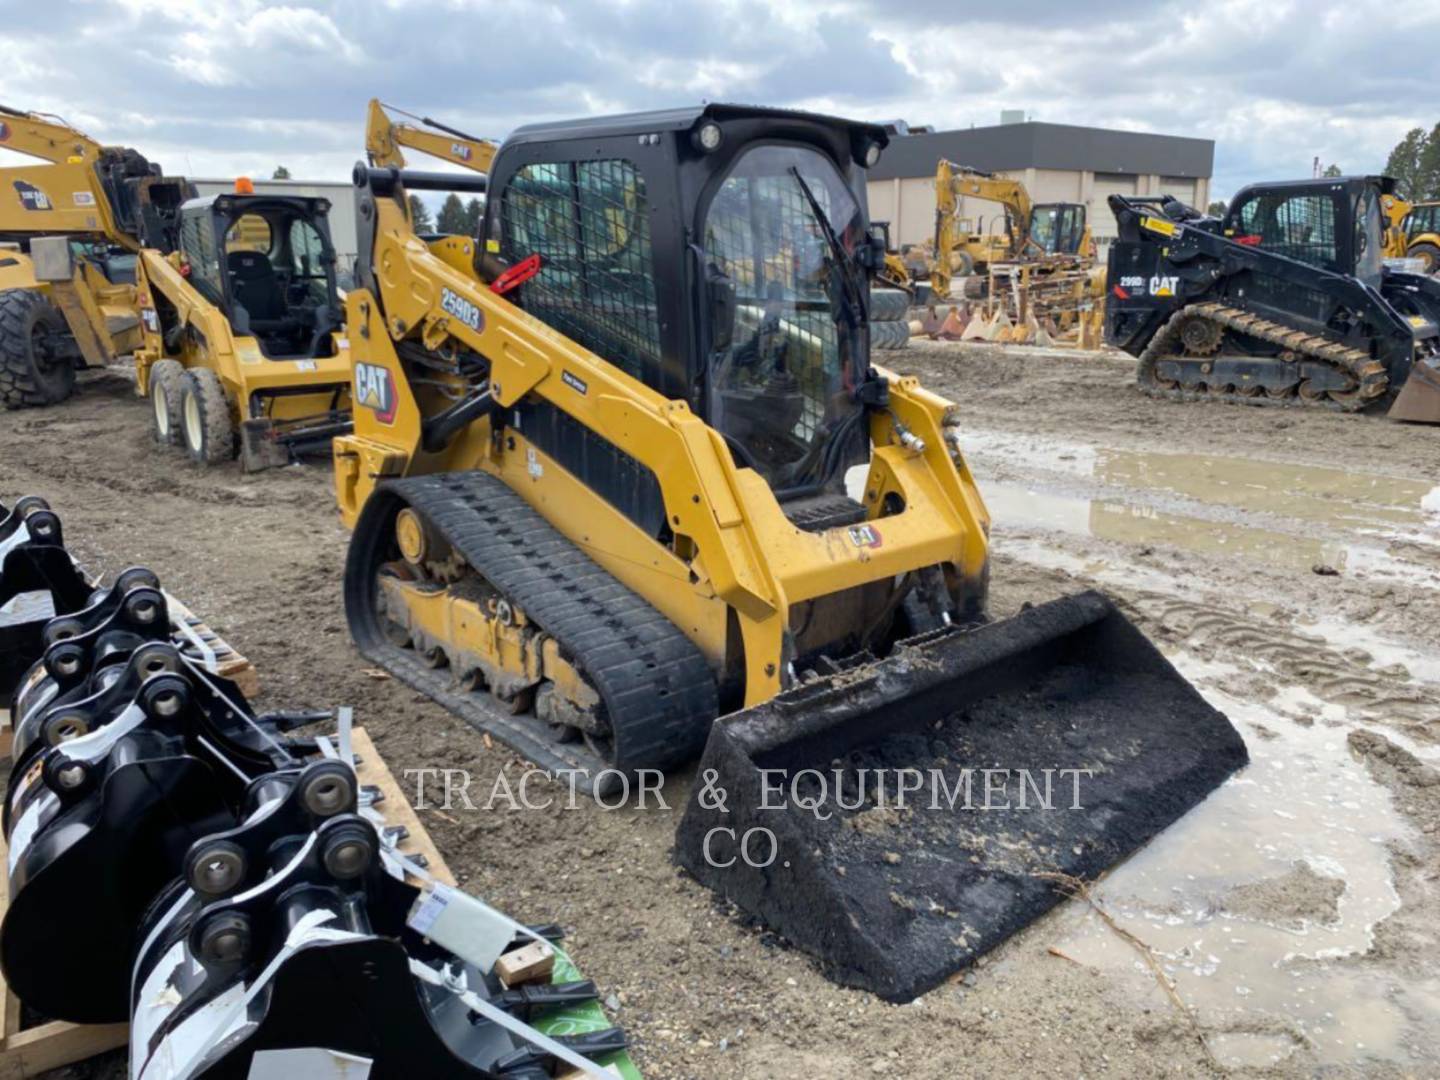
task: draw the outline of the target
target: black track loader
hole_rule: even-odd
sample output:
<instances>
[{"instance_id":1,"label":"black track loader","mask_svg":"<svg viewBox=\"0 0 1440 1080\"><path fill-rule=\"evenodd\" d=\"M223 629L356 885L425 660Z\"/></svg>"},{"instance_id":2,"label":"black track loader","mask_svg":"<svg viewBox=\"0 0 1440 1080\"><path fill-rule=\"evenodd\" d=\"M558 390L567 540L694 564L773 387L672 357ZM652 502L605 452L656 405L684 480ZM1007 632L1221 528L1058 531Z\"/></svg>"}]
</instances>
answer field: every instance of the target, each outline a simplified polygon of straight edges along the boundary
<instances>
[{"instance_id":1,"label":"black track loader","mask_svg":"<svg viewBox=\"0 0 1440 1080\"><path fill-rule=\"evenodd\" d=\"M1207 217L1173 199L1109 198L1120 236L1109 252L1106 341L1139 358L1138 384L1147 395L1186 401L1228 401L1271 406L1313 406L1349 412L1384 412L1392 419L1440 424L1440 280L1390 267L1383 258L1385 224L1380 201L1395 185L1386 177L1353 177L1254 185L1241 190L1222 219Z\"/></svg>"}]
</instances>

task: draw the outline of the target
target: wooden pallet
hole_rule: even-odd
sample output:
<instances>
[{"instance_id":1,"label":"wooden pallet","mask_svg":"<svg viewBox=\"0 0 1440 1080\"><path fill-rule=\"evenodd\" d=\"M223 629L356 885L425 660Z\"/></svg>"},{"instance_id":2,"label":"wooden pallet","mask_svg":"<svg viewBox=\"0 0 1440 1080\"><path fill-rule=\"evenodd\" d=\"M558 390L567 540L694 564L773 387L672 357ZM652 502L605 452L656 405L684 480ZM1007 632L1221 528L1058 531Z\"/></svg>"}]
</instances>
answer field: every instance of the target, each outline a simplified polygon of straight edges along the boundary
<instances>
[{"instance_id":1,"label":"wooden pallet","mask_svg":"<svg viewBox=\"0 0 1440 1080\"><path fill-rule=\"evenodd\" d=\"M253 664L237 650L212 630L181 601L167 593L166 597L173 622L185 621L201 638L213 635L212 648L222 647L229 652L229 657L219 663L217 674L234 682L247 699L255 698L259 691L258 674Z\"/></svg>"},{"instance_id":2,"label":"wooden pallet","mask_svg":"<svg viewBox=\"0 0 1440 1080\"><path fill-rule=\"evenodd\" d=\"M0 975L0 1000L4 1000L0 1023L0 1080L21 1080L125 1046L128 1040L128 1024L84 1025L56 1021L21 1030L21 1006ZM360 762L356 770L359 783L379 788L385 799L375 808L382 813L388 826L403 826L408 832L408 838L397 846L402 854L425 857L430 875L452 886L456 881L397 781L380 756L367 733L359 727L352 732L352 751ZM8 902L8 877L0 865L0 912ZM0 836L0 861L8 866L8 850Z\"/></svg>"}]
</instances>

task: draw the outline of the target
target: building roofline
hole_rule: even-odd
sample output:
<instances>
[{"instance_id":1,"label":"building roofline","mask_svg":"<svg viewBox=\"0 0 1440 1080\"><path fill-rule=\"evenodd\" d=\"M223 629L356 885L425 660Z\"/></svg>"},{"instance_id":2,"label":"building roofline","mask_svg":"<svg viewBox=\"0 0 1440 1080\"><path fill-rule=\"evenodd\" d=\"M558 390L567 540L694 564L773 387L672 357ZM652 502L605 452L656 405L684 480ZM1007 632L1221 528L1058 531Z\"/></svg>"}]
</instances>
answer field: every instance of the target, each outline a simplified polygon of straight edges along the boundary
<instances>
[{"instance_id":1,"label":"building roofline","mask_svg":"<svg viewBox=\"0 0 1440 1080\"><path fill-rule=\"evenodd\" d=\"M1210 139L1035 121L895 137L867 178L874 180L932 177L936 163L942 156L959 164L988 171L1014 170L1031 168L1108 173L1153 174L1172 177L1207 178L1213 175L1214 141Z\"/></svg>"}]
</instances>

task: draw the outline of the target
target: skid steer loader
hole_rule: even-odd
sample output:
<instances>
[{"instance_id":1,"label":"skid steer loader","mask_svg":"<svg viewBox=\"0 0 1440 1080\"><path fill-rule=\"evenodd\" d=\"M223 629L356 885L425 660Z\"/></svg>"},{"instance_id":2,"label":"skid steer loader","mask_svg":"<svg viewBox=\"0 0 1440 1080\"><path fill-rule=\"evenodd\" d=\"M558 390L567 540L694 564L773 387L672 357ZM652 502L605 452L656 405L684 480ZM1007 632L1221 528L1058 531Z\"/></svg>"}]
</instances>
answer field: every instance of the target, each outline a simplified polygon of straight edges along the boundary
<instances>
[{"instance_id":1,"label":"skid steer loader","mask_svg":"<svg viewBox=\"0 0 1440 1080\"><path fill-rule=\"evenodd\" d=\"M336 275L336 257L328 226L329 200L315 197L255 193L252 183L241 179L234 192L195 199L187 186L174 185L167 200L154 188L137 270L143 340L135 355L138 390L151 399L154 435L162 445L180 445L196 463L207 465L229 461L239 453L246 471L286 464L299 455L327 450L331 437L350 431L349 402L350 366Z\"/></svg>"},{"instance_id":2,"label":"skid steer loader","mask_svg":"<svg viewBox=\"0 0 1440 1080\"><path fill-rule=\"evenodd\" d=\"M799 112L717 105L519 128L496 153L488 178L357 166L360 286L347 297L354 365L355 433L334 442L337 500L352 537L345 574L346 615L361 653L538 763L599 791L636 770L676 767L705 751L705 773L733 792L756 792L767 769L851 769L870 759L954 782L969 765L1089 769L1097 780L1081 811L977 820L956 806L893 829L808 827L794 812L774 815L784 855L767 868L703 858L715 835L761 810L691 804L675 854L697 876L821 957L834 976L900 999L926 989L1057 902L1041 872L1096 874L1174 821L1246 760L1240 737L1101 596L1076 596L985 626L989 516L959 448L955 409L916 382L871 365L869 281L883 265L884 241L866 220L864 174L887 144L883 128ZM483 238L416 236L406 213L409 192L489 192Z\"/></svg>"},{"instance_id":3,"label":"skid steer loader","mask_svg":"<svg viewBox=\"0 0 1440 1080\"><path fill-rule=\"evenodd\" d=\"M1252 185L1238 192L1222 219L1206 216L1168 196L1156 200L1109 196L1119 233L1109 252L1106 341L1138 357L1137 385L1150 396L1186 401L1219 401L1270 406L1317 407L1346 412L1382 412L1396 420L1440 423L1440 280L1391 268L1385 263L1386 225L1381 201L1394 191L1394 181L1385 177L1343 177Z\"/></svg>"}]
</instances>

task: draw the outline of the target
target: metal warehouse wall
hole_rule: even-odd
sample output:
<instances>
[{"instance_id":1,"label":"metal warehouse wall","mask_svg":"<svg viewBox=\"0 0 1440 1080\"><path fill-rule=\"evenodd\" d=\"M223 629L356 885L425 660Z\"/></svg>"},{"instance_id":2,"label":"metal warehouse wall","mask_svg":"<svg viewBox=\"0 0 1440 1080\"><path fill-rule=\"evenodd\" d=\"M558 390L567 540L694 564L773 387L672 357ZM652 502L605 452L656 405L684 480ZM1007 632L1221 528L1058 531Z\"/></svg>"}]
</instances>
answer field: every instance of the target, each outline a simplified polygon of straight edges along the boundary
<instances>
[{"instance_id":1,"label":"metal warehouse wall","mask_svg":"<svg viewBox=\"0 0 1440 1080\"><path fill-rule=\"evenodd\" d=\"M1203 209L1209 197L1214 145L1211 140L1035 122L894 137L877 167L869 172L868 191L872 219L890 221L892 245L917 244L933 235L935 204L932 173L941 157L963 165L1024 181L1034 202L1084 202L1093 234L1102 246L1116 234L1114 220L1105 199L1111 193L1154 195L1167 193ZM997 204L965 198L961 211L987 233L1004 226Z\"/></svg>"}]
</instances>

